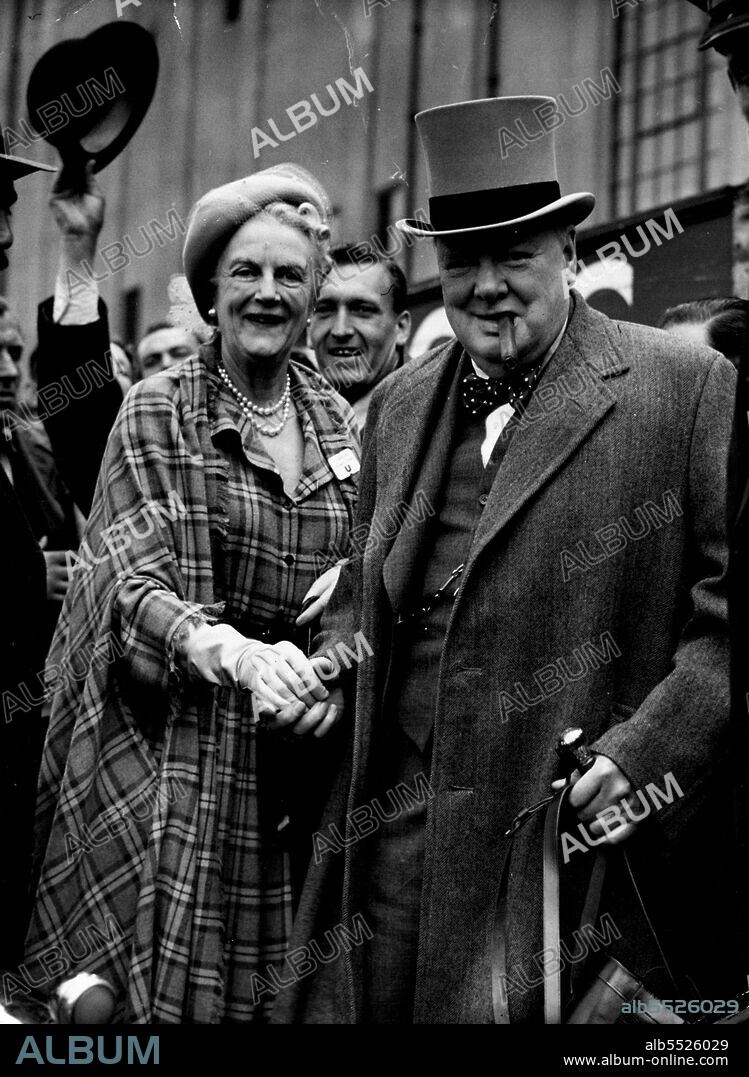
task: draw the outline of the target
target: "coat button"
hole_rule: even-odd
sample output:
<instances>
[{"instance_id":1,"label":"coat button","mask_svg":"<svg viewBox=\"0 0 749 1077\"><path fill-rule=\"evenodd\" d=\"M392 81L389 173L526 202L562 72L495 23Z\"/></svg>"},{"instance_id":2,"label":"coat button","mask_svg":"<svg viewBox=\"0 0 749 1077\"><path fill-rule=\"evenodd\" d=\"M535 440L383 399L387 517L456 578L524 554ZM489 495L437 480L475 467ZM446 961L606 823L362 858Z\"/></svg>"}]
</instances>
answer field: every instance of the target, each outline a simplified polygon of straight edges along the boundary
<instances>
[{"instance_id":1,"label":"coat button","mask_svg":"<svg viewBox=\"0 0 749 1077\"><path fill-rule=\"evenodd\" d=\"M288 554L283 557L284 563L289 566L293 565L295 562L295 558L293 554Z\"/></svg>"},{"instance_id":2,"label":"coat button","mask_svg":"<svg viewBox=\"0 0 749 1077\"><path fill-rule=\"evenodd\" d=\"M488 495L486 494L482 494L479 498L479 503L481 506L485 506L488 500Z\"/></svg>"}]
</instances>

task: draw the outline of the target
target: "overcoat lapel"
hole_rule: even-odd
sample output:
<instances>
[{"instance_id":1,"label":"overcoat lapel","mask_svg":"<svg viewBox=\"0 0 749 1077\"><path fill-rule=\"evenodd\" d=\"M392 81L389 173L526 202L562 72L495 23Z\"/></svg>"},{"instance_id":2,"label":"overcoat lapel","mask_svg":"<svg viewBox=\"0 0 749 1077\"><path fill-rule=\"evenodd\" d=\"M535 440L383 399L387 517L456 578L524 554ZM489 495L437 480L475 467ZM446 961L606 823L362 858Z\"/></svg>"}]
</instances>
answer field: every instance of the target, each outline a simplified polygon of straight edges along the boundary
<instances>
[{"instance_id":1,"label":"overcoat lapel","mask_svg":"<svg viewBox=\"0 0 749 1077\"><path fill-rule=\"evenodd\" d=\"M409 585L416 575L417 562L422 558L426 533L431 517L424 511L425 507L434 514L438 509L442 481L449 457L458 403L456 376L463 348L455 341L421 371L419 379L408 392L401 397L382 422L383 434L378 454L382 453L386 486L380 504L391 509L404 504L415 507L415 519L405 519L386 555L383 567L383 580L393 610L401 611L407 601Z\"/></svg>"},{"instance_id":2,"label":"overcoat lapel","mask_svg":"<svg viewBox=\"0 0 749 1077\"><path fill-rule=\"evenodd\" d=\"M551 478L569 462L574 453L614 406L615 398L605 383L607 378L624 373L628 368L604 322L576 296L576 305L567 330L548 366L512 439L494 482L484 511L477 527L466 568L464 581L481 552L540 491ZM601 369L600 358L603 354L609 357L606 368ZM550 403L562 400L561 405L553 409Z\"/></svg>"}]
</instances>

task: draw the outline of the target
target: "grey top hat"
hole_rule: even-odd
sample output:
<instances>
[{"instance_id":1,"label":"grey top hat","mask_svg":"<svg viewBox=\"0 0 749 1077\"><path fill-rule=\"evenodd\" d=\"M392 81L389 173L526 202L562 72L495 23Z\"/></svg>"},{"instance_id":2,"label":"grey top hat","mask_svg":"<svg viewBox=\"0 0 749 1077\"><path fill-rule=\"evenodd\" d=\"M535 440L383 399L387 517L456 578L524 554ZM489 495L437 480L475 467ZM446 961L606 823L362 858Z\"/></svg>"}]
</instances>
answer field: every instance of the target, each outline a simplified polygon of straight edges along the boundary
<instances>
[{"instance_id":1,"label":"grey top hat","mask_svg":"<svg viewBox=\"0 0 749 1077\"><path fill-rule=\"evenodd\" d=\"M700 40L698 48L704 50L710 47L716 47L720 51L722 40L730 34L749 29L749 0L689 0L696 6L709 15L709 24L707 29Z\"/></svg>"},{"instance_id":2,"label":"grey top hat","mask_svg":"<svg viewBox=\"0 0 749 1077\"><path fill-rule=\"evenodd\" d=\"M595 195L585 191L562 196L558 182L553 131L545 122L556 104L553 98L536 95L481 99L436 107L416 114L415 121L426 158L429 183L429 221L406 219L397 222L398 229L419 236L457 235L486 229L515 228L554 215L574 225L589 215L595 204Z\"/></svg>"}]
</instances>

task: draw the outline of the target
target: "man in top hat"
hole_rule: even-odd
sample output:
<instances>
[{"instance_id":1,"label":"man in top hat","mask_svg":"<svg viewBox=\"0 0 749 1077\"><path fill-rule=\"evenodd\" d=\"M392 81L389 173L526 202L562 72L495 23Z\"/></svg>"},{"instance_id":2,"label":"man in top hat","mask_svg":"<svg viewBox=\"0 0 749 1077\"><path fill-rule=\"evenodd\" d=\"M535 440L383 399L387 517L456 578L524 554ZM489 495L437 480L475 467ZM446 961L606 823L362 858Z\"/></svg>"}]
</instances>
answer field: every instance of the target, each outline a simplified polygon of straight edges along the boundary
<instances>
[{"instance_id":1,"label":"man in top hat","mask_svg":"<svg viewBox=\"0 0 749 1077\"><path fill-rule=\"evenodd\" d=\"M0 678L0 696L4 710L0 719L0 846L3 851L2 884L0 888L0 967L11 968L21 958L29 904L28 887L36 780L44 733L39 703L29 706L23 688L38 689L37 678L43 668L45 653L39 626L43 624L47 605L46 563L31 526L4 468L0 467ZM8 267L7 251L12 245L11 208L17 200L14 182L38 171L55 171L49 166L2 152L0 156L0 270Z\"/></svg>"},{"instance_id":2,"label":"man in top hat","mask_svg":"<svg viewBox=\"0 0 749 1077\"><path fill-rule=\"evenodd\" d=\"M725 593L724 492L734 367L714 351L596 313L575 290L575 226L592 211L593 194L559 192L552 131L514 146L502 132L539 132L552 101L542 97L508 97L437 107L415 117L430 172L430 222L398 222L403 229L435 242L446 313L457 337L390 376L373 394L365 433L357 527L363 554L346 565L313 649L365 639L372 655L341 676L352 745L318 833L292 945L295 984L258 983L258 995L274 993L277 1021L395 1023L544 1022L543 975L585 956L577 929L595 844L625 845L647 898L667 897L648 911L659 930L676 924L685 907L672 887L689 864L690 900L719 918L715 901L703 906L707 847L698 843L701 804L710 792L728 705ZM542 812L530 815L511 840L506 833L516 815L546 796L563 775L555 750L561 732L580 725L596 759L571 789L566 854L563 877L565 957L542 951ZM618 859L612 857L599 917L588 927L605 946L652 990L675 991L652 974L661 963ZM508 856L507 928L494 929L500 878ZM670 941L687 941L703 966L704 919ZM657 817L634 794L649 787L664 791Z\"/></svg>"}]
</instances>

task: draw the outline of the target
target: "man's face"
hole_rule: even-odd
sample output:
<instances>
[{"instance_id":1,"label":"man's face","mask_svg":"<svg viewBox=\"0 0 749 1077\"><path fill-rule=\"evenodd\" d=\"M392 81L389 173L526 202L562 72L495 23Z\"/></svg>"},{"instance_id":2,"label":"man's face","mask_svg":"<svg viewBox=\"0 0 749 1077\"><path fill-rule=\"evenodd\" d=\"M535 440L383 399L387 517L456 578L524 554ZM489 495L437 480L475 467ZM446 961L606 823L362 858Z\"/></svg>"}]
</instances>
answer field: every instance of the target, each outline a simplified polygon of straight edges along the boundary
<instances>
[{"instance_id":1,"label":"man's face","mask_svg":"<svg viewBox=\"0 0 749 1077\"><path fill-rule=\"evenodd\" d=\"M20 376L20 362L23 349L23 341L17 324L5 314L0 316L0 419L7 412L12 412L16 407Z\"/></svg>"},{"instance_id":2,"label":"man's face","mask_svg":"<svg viewBox=\"0 0 749 1077\"><path fill-rule=\"evenodd\" d=\"M8 261L5 251L11 247L13 242L13 235L10 222L11 216L11 206L17 201L17 197L12 180L0 174L0 271L8 267Z\"/></svg>"},{"instance_id":3,"label":"man's face","mask_svg":"<svg viewBox=\"0 0 749 1077\"><path fill-rule=\"evenodd\" d=\"M336 265L321 290L310 322L310 338L321 370L334 386L342 390L354 386L364 389L375 385L396 367L396 346L406 344L410 328L410 316L407 311L397 315L393 309L392 295L393 281L386 267L380 264L361 271L351 266L340 267Z\"/></svg>"},{"instance_id":4,"label":"man's face","mask_svg":"<svg viewBox=\"0 0 749 1077\"><path fill-rule=\"evenodd\" d=\"M194 340L188 331L179 327L156 330L143 338L138 346L138 355L144 378L161 371L188 357L197 354L197 348Z\"/></svg>"},{"instance_id":5,"label":"man's face","mask_svg":"<svg viewBox=\"0 0 749 1077\"><path fill-rule=\"evenodd\" d=\"M561 330L568 308L568 286L566 271L575 271L574 228L538 231L514 238L501 230L486 230L462 236L437 239L437 254L446 314L458 339L478 365L492 376L500 375L500 323L505 315L513 315L518 357L522 363L531 363L544 354Z\"/></svg>"}]
</instances>

